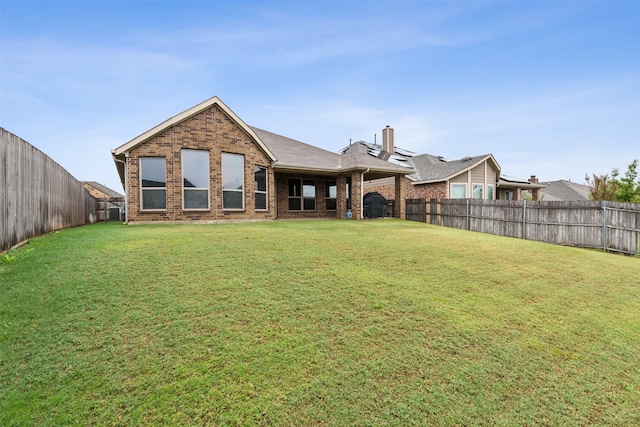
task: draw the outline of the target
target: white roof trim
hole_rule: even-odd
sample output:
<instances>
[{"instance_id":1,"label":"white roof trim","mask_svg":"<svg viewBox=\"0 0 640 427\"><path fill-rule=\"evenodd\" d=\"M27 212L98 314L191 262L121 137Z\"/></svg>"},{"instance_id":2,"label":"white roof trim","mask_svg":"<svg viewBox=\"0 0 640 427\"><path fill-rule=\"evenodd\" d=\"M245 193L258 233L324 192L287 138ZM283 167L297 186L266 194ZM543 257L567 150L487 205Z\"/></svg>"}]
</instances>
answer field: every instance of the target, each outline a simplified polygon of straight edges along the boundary
<instances>
[{"instance_id":1,"label":"white roof trim","mask_svg":"<svg viewBox=\"0 0 640 427\"><path fill-rule=\"evenodd\" d=\"M251 136L270 158L273 161L277 160L275 156L252 129L238 116L216 96L211 98L172 117L140 135L112 151L113 154L117 156L128 151L168 128L192 116L213 105L217 105L228 115L246 132Z\"/></svg>"},{"instance_id":2,"label":"white roof trim","mask_svg":"<svg viewBox=\"0 0 640 427\"><path fill-rule=\"evenodd\" d=\"M365 165L357 164L345 167L341 166L333 168L331 167L317 167L305 165L292 164L274 163L273 169L277 171L284 171L288 170L297 171L303 171L324 172L334 174L338 174L357 171L367 171L373 173L402 174L409 174L414 172L412 171L389 168L373 167Z\"/></svg>"}]
</instances>

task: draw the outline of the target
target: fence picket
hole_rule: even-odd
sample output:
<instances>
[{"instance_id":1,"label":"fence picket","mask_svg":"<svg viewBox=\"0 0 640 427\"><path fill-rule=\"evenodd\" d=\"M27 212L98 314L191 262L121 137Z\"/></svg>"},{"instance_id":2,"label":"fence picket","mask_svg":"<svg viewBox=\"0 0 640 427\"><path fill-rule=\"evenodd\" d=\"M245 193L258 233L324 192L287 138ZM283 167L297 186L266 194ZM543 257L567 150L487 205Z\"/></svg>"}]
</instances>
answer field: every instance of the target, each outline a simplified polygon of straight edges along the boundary
<instances>
[{"instance_id":1,"label":"fence picket","mask_svg":"<svg viewBox=\"0 0 640 427\"><path fill-rule=\"evenodd\" d=\"M96 201L78 180L45 154L25 141L0 127L0 250L4 250L31 237L62 228L94 222L96 217Z\"/></svg>"},{"instance_id":2,"label":"fence picket","mask_svg":"<svg viewBox=\"0 0 640 427\"><path fill-rule=\"evenodd\" d=\"M464 199L431 199L429 213L421 210L421 199L407 200L407 213L411 204L413 216L406 219L436 224L443 226L563 245L590 248L596 248L632 255L640 255L640 204L611 202L571 201L542 201L538 202ZM434 211L437 216L436 221L432 217Z\"/></svg>"}]
</instances>

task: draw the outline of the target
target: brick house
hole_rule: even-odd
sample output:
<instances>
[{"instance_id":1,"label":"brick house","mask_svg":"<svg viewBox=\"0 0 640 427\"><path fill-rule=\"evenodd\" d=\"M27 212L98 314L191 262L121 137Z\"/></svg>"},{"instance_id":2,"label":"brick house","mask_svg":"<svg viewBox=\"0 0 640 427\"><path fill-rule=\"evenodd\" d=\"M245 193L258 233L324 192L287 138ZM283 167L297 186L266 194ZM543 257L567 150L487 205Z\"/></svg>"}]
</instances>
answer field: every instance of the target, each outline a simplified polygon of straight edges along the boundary
<instances>
[{"instance_id":1,"label":"brick house","mask_svg":"<svg viewBox=\"0 0 640 427\"><path fill-rule=\"evenodd\" d=\"M479 198L488 199L495 199L495 191L500 173L500 167L491 154L472 157L467 157L457 160L449 160L428 154L417 154L394 146L394 129L388 126L382 131L383 139L382 146L378 146L359 141L342 150L343 154L354 152L365 153L372 157L383 159L391 163L396 164L410 171L404 178L406 190L405 199ZM396 185L387 178L366 181L364 185L365 191L377 191L389 200L396 197L395 189Z\"/></svg>"},{"instance_id":2,"label":"brick house","mask_svg":"<svg viewBox=\"0 0 640 427\"><path fill-rule=\"evenodd\" d=\"M392 180L397 193L395 217L404 218L405 175L411 172L405 168L362 153L338 154L248 125L217 97L213 97L167 120L112 151L112 155L125 192L127 222L134 223L163 221L168 222L191 221L196 222L242 221L307 218L346 218L349 210L355 219L362 219L363 182L383 178Z\"/></svg>"},{"instance_id":3,"label":"brick house","mask_svg":"<svg viewBox=\"0 0 640 427\"><path fill-rule=\"evenodd\" d=\"M492 154L488 154L447 161L444 157L427 154L419 154L396 147L394 143L394 129L388 126L382 130L382 145L371 144L361 141L354 143L339 152L343 154L356 152L382 159L411 171L404 178L406 190L404 199L445 199L456 198L499 199L501 194L507 194L505 190L500 189L501 184L507 186L519 196L522 189L531 190L536 200L540 200L538 189L544 187L536 182L512 182L501 179L501 168ZM389 199L396 199L395 183L387 178L366 181L363 188L368 192L377 192Z\"/></svg>"},{"instance_id":4,"label":"brick house","mask_svg":"<svg viewBox=\"0 0 640 427\"><path fill-rule=\"evenodd\" d=\"M82 181L83 185L96 200L97 205L96 210L98 221L115 220L121 220L124 215L125 196L114 190L104 185L94 181Z\"/></svg>"},{"instance_id":5,"label":"brick house","mask_svg":"<svg viewBox=\"0 0 640 427\"><path fill-rule=\"evenodd\" d=\"M92 196L97 199L124 199L124 195L104 185L94 181L82 181L83 186L87 189Z\"/></svg>"},{"instance_id":6,"label":"brick house","mask_svg":"<svg viewBox=\"0 0 640 427\"><path fill-rule=\"evenodd\" d=\"M520 178L511 176L501 175L500 177L498 193L498 198L502 200L512 200L516 201L525 199L529 199L535 201L540 201L543 197L542 189L547 185L541 184L534 174L527 180Z\"/></svg>"}]
</instances>

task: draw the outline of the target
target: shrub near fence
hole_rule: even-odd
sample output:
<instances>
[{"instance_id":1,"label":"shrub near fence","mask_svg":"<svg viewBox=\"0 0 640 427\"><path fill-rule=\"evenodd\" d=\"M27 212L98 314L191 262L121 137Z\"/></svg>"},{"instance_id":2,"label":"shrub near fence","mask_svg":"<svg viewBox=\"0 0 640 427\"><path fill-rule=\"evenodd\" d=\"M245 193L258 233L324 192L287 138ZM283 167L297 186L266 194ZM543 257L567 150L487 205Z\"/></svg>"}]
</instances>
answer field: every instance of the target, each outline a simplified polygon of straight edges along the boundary
<instances>
[{"instance_id":1,"label":"shrub near fence","mask_svg":"<svg viewBox=\"0 0 640 427\"><path fill-rule=\"evenodd\" d=\"M8 248L31 237L58 229L95 222L96 216L96 201L79 181L53 160L32 145L0 127L0 251Z\"/></svg>"},{"instance_id":2,"label":"shrub near fence","mask_svg":"<svg viewBox=\"0 0 640 427\"><path fill-rule=\"evenodd\" d=\"M542 201L538 202L464 199L449 199L437 200L433 199L428 203L423 199L407 200L407 219L450 227L510 237L520 238L562 245L600 249L632 255L640 254L640 205L628 203L580 201Z\"/></svg>"}]
</instances>

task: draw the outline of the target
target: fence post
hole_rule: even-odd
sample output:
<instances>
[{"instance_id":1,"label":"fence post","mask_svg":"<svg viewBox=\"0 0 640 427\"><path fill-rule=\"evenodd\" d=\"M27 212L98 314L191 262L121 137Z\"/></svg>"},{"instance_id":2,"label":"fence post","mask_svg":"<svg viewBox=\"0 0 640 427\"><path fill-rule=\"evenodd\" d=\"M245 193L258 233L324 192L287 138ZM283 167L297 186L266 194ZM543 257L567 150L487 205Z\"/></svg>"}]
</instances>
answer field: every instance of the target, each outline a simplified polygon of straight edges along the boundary
<instances>
[{"instance_id":1,"label":"fence post","mask_svg":"<svg viewBox=\"0 0 640 427\"><path fill-rule=\"evenodd\" d=\"M467 199L466 202L466 216L467 226L467 230L470 231L470 212L469 199Z\"/></svg>"},{"instance_id":2,"label":"fence post","mask_svg":"<svg viewBox=\"0 0 640 427\"><path fill-rule=\"evenodd\" d=\"M606 253L607 251L607 214L606 201L602 201L603 217L603 249Z\"/></svg>"},{"instance_id":3,"label":"fence post","mask_svg":"<svg viewBox=\"0 0 640 427\"><path fill-rule=\"evenodd\" d=\"M526 215L527 209L526 199L524 200L523 209L523 223L522 238L525 239L527 238L526 231Z\"/></svg>"}]
</instances>

